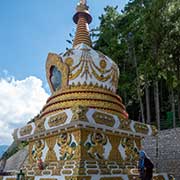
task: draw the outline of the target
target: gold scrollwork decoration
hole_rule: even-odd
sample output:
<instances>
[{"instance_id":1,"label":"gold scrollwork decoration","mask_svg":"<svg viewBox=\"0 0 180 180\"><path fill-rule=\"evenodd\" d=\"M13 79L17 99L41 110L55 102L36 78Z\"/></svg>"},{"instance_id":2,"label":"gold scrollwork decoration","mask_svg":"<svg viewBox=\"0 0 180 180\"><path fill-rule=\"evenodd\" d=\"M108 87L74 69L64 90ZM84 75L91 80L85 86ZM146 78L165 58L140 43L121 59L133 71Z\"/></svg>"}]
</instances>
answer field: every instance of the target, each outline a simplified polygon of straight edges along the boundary
<instances>
[{"instance_id":1,"label":"gold scrollwork decoration","mask_svg":"<svg viewBox=\"0 0 180 180\"><path fill-rule=\"evenodd\" d=\"M106 136L102 133L99 132L91 134L91 140L90 142L86 142L85 145L85 146L88 150L88 152L89 156L93 159L104 159L104 156L103 155L105 150L104 147L107 143L107 141L108 141Z\"/></svg>"},{"instance_id":2,"label":"gold scrollwork decoration","mask_svg":"<svg viewBox=\"0 0 180 180\"><path fill-rule=\"evenodd\" d=\"M130 124L131 124L131 120L127 119L122 119L124 118L121 119L120 117L121 121L120 126L119 128L125 130L131 131Z\"/></svg>"},{"instance_id":3,"label":"gold scrollwork decoration","mask_svg":"<svg viewBox=\"0 0 180 180\"><path fill-rule=\"evenodd\" d=\"M48 122L49 127L60 126L58 125L64 124L68 117L66 113L64 112L62 113L61 113L50 118Z\"/></svg>"},{"instance_id":4,"label":"gold scrollwork decoration","mask_svg":"<svg viewBox=\"0 0 180 180\"><path fill-rule=\"evenodd\" d=\"M20 129L20 136L23 136L31 134L32 130L32 126L30 125L28 125Z\"/></svg>"},{"instance_id":5,"label":"gold scrollwork decoration","mask_svg":"<svg viewBox=\"0 0 180 180\"><path fill-rule=\"evenodd\" d=\"M103 113L99 112L95 112L92 117L93 117L96 123L101 124L108 126L113 127L115 123L115 121L113 117L113 116Z\"/></svg>"},{"instance_id":6,"label":"gold scrollwork decoration","mask_svg":"<svg viewBox=\"0 0 180 180\"><path fill-rule=\"evenodd\" d=\"M136 131L137 132L145 134L147 134L149 130L146 124L141 123L137 123L137 121L134 126L134 127Z\"/></svg>"},{"instance_id":7,"label":"gold scrollwork decoration","mask_svg":"<svg viewBox=\"0 0 180 180\"><path fill-rule=\"evenodd\" d=\"M69 79L72 80L76 79L81 73L81 78L85 76L86 80L89 76L89 78L92 78L92 74L98 81L104 82L108 81L110 78L113 85L117 85L118 77L118 70L113 63L109 69L106 69L107 65L106 59L105 58L100 60L99 65L99 66L96 65L93 60L89 51L83 49L82 52L82 56L81 54L80 60L78 64L74 66L72 66L72 59L71 61L68 57L65 61L67 61L67 64L70 64L70 70Z\"/></svg>"},{"instance_id":8,"label":"gold scrollwork decoration","mask_svg":"<svg viewBox=\"0 0 180 180\"><path fill-rule=\"evenodd\" d=\"M87 118L86 114L88 110L89 109L85 106L77 105L78 106L73 106L72 109L73 114L71 122L72 121L78 121L79 120L84 121L88 121Z\"/></svg>"},{"instance_id":9,"label":"gold scrollwork decoration","mask_svg":"<svg viewBox=\"0 0 180 180\"><path fill-rule=\"evenodd\" d=\"M45 131L44 123L44 119L40 119L36 121L35 122L36 128L35 129L35 133L40 133L44 131Z\"/></svg>"},{"instance_id":10,"label":"gold scrollwork decoration","mask_svg":"<svg viewBox=\"0 0 180 180\"><path fill-rule=\"evenodd\" d=\"M133 161L138 160L138 150L139 152L137 145L136 147L136 143L134 139L127 137L121 139L121 144L123 147L125 151L126 157L125 161Z\"/></svg>"},{"instance_id":11,"label":"gold scrollwork decoration","mask_svg":"<svg viewBox=\"0 0 180 180\"><path fill-rule=\"evenodd\" d=\"M58 138L57 143L60 148L60 160L68 160L72 159L73 155L74 156L77 145L73 140L72 138L72 134L68 133L63 133L61 134L60 134Z\"/></svg>"},{"instance_id":12,"label":"gold scrollwork decoration","mask_svg":"<svg viewBox=\"0 0 180 180\"><path fill-rule=\"evenodd\" d=\"M36 141L35 141L33 150L32 151L32 156L34 161L42 160L43 150L45 146L45 144L44 140L38 140Z\"/></svg>"}]
</instances>

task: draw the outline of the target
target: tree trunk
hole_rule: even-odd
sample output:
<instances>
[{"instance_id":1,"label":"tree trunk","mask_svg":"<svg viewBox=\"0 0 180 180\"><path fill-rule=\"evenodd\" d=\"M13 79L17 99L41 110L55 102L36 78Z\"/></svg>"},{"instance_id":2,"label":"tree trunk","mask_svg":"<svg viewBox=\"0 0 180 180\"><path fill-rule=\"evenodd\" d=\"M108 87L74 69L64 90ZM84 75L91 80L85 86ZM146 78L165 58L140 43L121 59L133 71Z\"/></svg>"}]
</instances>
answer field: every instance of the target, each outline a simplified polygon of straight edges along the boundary
<instances>
[{"instance_id":1,"label":"tree trunk","mask_svg":"<svg viewBox=\"0 0 180 180\"><path fill-rule=\"evenodd\" d=\"M150 104L149 95L149 85L148 87L147 82L145 86L145 90L146 104L146 113L147 123L150 124L151 122L150 108Z\"/></svg>"},{"instance_id":2,"label":"tree trunk","mask_svg":"<svg viewBox=\"0 0 180 180\"><path fill-rule=\"evenodd\" d=\"M137 92L138 98L140 105L141 116L141 120L140 121L144 123L145 123L144 113L143 100L142 102L141 92L140 81L138 69L137 65L137 61L134 47L133 50L133 58L135 66L136 71L137 85Z\"/></svg>"},{"instance_id":3,"label":"tree trunk","mask_svg":"<svg viewBox=\"0 0 180 180\"><path fill-rule=\"evenodd\" d=\"M178 84L177 90L178 98L177 96L178 100L178 124L180 120L180 83ZM177 70L177 78L178 82L179 82L180 82L180 63L180 58L178 58L176 64L177 68L176 66Z\"/></svg>"},{"instance_id":4,"label":"tree trunk","mask_svg":"<svg viewBox=\"0 0 180 180\"><path fill-rule=\"evenodd\" d=\"M173 128L177 127L176 126L176 121L175 108L175 103L174 92L172 88L171 91L171 110L173 114Z\"/></svg>"},{"instance_id":5,"label":"tree trunk","mask_svg":"<svg viewBox=\"0 0 180 180\"><path fill-rule=\"evenodd\" d=\"M178 92L178 118L180 121L180 92Z\"/></svg>"},{"instance_id":6,"label":"tree trunk","mask_svg":"<svg viewBox=\"0 0 180 180\"><path fill-rule=\"evenodd\" d=\"M157 126L158 130L160 130L160 111L159 96L159 88L158 81L155 81L154 84L154 95L155 109L156 116Z\"/></svg>"},{"instance_id":7,"label":"tree trunk","mask_svg":"<svg viewBox=\"0 0 180 180\"><path fill-rule=\"evenodd\" d=\"M144 115L144 111L142 99L140 94L140 90L138 90L138 95L139 99L138 97L140 103L140 107L141 115L142 120L141 120L144 124L145 122ZM138 89L139 89L139 88L138 87Z\"/></svg>"}]
</instances>

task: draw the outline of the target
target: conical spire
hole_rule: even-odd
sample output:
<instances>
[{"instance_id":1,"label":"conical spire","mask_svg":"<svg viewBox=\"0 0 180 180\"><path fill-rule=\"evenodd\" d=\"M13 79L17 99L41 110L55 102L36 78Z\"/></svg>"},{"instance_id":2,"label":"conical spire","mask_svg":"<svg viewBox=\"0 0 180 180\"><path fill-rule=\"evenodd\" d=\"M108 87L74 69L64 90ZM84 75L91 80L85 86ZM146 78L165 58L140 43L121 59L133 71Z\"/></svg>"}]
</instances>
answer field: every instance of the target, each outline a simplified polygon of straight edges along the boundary
<instances>
[{"instance_id":1,"label":"conical spire","mask_svg":"<svg viewBox=\"0 0 180 180\"><path fill-rule=\"evenodd\" d=\"M87 44L88 46L92 46L92 43L90 37L88 25L89 24L91 23L92 19L91 14L90 16L88 9L90 8L87 5L86 0L80 0L80 2L78 4L76 9L77 11L73 18L74 22L77 24L77 28L75 37L73 45L74 48L77 45L81 43Z\"/></svg>"}]
</instances>

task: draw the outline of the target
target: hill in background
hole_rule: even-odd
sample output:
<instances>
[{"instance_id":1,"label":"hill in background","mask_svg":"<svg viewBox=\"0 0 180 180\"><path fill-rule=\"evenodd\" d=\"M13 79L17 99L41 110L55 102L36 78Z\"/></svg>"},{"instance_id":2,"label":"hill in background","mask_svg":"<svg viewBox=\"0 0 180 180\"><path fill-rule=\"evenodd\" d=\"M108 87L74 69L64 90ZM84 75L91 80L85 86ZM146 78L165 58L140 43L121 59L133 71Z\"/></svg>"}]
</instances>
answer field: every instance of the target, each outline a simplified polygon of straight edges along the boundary
<instances>
[{"instance_id":1,"label":"hill in background","mask_svg":"<svg viewBox=\"0 0 180 180\"><path fill-rule=\"evenodd\" d=\"M8 148L8 145L0 145L0 159L4 153L4 151L5 153Z\"/></svg>"}]
</instances>

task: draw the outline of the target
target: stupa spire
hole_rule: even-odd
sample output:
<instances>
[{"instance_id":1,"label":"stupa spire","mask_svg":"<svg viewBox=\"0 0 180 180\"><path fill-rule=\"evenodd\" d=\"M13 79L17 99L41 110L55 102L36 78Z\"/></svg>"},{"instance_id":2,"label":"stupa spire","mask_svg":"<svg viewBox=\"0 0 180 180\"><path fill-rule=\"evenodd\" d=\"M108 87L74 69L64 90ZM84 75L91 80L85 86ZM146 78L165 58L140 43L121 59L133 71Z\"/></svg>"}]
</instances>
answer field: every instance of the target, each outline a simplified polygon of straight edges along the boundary
<instances>
[{"instance_id":1,"label":"stupa spire","mask_svg":"<svg viewBox=\"0 0 180 180\"><path fill-rule=\"evenodd\" d=\"M90 24L92 20L92 18L90 14L89 13L89 7L87 5L87 1L85 0L80 0L77 6L76 11L77 11L73 18L74 21L77 25L76 33L73 45L74 48L77 44L83 43L89 46L92 46L92 43L90 37L89 29L88 24Z\"/></svg>"}]
</instances>

